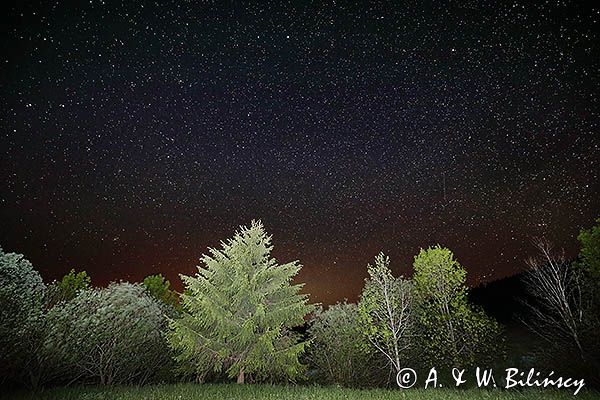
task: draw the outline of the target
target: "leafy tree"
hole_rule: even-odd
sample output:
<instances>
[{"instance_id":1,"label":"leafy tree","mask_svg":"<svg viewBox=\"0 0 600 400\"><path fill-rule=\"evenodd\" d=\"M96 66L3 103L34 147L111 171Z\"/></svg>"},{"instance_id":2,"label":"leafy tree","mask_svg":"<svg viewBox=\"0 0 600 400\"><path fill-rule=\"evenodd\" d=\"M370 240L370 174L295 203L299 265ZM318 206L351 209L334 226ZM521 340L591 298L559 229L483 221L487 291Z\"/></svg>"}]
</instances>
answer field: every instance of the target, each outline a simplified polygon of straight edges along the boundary
<instances>
[{"instance_id":1,"label":"leafy tree","mask_svg":"<svg viewBox=\"0 0 600 400\"><path fill-rule=\"evenodd\" d=\"M186 288L182 298L183 313L181 317L172 321L169 342L178 355L178 360L195 372L199 380L204 380L208 373L225 371L230 378L237 377L237 383L244 383L246 373L256 380L277 377L295 379L304 369L298 360L307 343L296 340L289 328L303 324L303 317L314 308L307 304L307 296L299 293L303 285L290 283L302 268L296 261L280 265L270 255L272 249L271 236L266 235L262 223L253 221L250 227L242 227L232 239L222 243L222 250L210 249L210 254L202 257L205 268L199 267L196 276L181 276Z\"/></svg>"},{"instance_id":2,"label":"leafy tree","mask_svg":"<svg viewBox=\"0 0 600 400\"><path fill-rule=\"evenodd\" d=\"M392 373L397 374L403 367L403 363L406 359L407 351L411 347L412 333L412 290L411 283L402 277L394 278L389 267L389 258L382 253L375 258L375 264L367 266L368 274L358 307L359 309L361 325L363 332L373 347L386 357L391 367Z\"/></svg>"},{"instance_id":3,"label":"leafy tree","mask_svg":"<svg viewBox=\"0 0 600 400\"><path fill-rule=\"evenodd\" d=\"M373 365L375 361L372 352L368 349L361 345L365 340L359 324L359 314L357 304L343 302L332 305L325 312L321 307L315 311L311 319L311 324L308 330L311 341L309 348L309 358L313 367L317 370L319 377L327 383L349 386L359 386L369 384L376 378L373 373Z\"/></svg>"},{"instance_id":4,"label":"leafy tree","mask_svg":"<svg viewBox=\"0 0 600 400\"><path fill-rule=\"evenodd\" d=\"M101 384L136 383L142 384L159 371L162 365L169 362L170 356L164 336L167 324L163 305L147 293L144 287L138 284L122 283L111 283L107 288L85 290L69 302L59 303L48 312L49 332L44 345L54 354L61 357L61 365L67 365L76 379L92 380Z\"/></svg>"},{"instance_id":5,"label":"leafy tree","mask_svg":"<svg viewBox=\"0 0 600 400\"><path fill-rule=\"evenodd\" d=\"M38 347L43 330L44 321L43 308L43 299L45 286L40 275L33 267L31 263L20 254L6 253L0 247L0 377L24 378L30 381L32 385L37 386L36 375L35 352Z\"/></svg>"},{"instance_id":6,"label":"leafy tree","mask_svg":"<svg viewBox=\"0 0 600 400\"><path fill-rule=\"evenodd\" d=\"M75 272L74 268L59 281L54 282L48 286L45 294L46 300L46 305L49 309L60 302L68 301L76 297L80 292L89 288L91 283L91 279L86 271L76 272Z\"/></svg>"},{"instance_id":7,"label":"leafy tree","mask_svg":"<svg viewBox=\"0 0 600 400\"><path fill-rule=\"evenodd\" d=\"M476 361L486 361L497 356L502 350L501 330L499 324L480 310L469 304L467 297L466 272L454 257L452 251L439 245L425 250L421 249L414 261L414 270L413 281L418 303L418 320L421 331L420 349L425 360L435 365L466 366L472 365Z\"/></svg>"},{"instance_id":8,"label":"leafy tree","mask_svg":"<svg viewBox=\"0 0 600 400\"><path fill-rule=\"evenodd\" d=\"M144 278L143 283L148 293L158 300L171 307L174 309L179 309L179 296L175 291L170 289L170 281L163 277L162 274L157 274L155 275L151 275Z\"/></svg>"},{"instance_id":9,"label":"leafy tree","mask_svg":"<svg viewBox=\"0 0 600 400\"><path fill-rule=\"evenodd\" d=\"M596 287L595 290L600 289L600 217L596 221L596 225L589 229L582 229L577 237L581 245L579 256L579 261L575 264L585 274L587 279L595 283Z\"/></svg>"},{"instance_id":10,"label":"leafy tree","mask_svg":"<svg viewBox=\"0 0 600 400\"><path fill-rule=\"evenodd\" d=\"M596 337L596 332L600 331L600 217L596 221L596 225L589 229L583 229L578 236L581 247L578 260L575 264L576 269L581 276L583 311L587 331L584 340L588 341L590 338L586 337L591 333L593 337L590 343L595 343L595 346L588 346L590 352L593 350L589 347L594 347L593 353L596 360L596 365L600 367L600 343Z\"/></svg>"}]
</instances>

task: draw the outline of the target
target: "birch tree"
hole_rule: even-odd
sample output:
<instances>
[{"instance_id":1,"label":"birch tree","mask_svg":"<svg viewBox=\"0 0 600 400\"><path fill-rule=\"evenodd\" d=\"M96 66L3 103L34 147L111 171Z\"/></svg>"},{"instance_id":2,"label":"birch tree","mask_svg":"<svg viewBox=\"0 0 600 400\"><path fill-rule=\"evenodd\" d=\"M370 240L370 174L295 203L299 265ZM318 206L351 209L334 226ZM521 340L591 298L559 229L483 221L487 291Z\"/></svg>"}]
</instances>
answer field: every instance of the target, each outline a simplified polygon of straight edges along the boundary
<instances>
[{"instance_id":1,"label":"birch tree","mask_svg":"<svg viewBox=\"0 0 600 400\"><path fill-rule=\"evenodd\" d=\"M578 260L572 263L567 260L563 251L555 251L549 241L542 239L533 240L538 253L527 260L529 270L525 277L526 288L530 298L524 302L530 313L523 321L528 327L542 339L544 344L541 348L541 355L553 363L555 368L585 377L592 384L600 384L600 378L597 372L600 368L600 343L597 338L600 327L600 316L598 272L600 263L600 227L596 226L589 230L582 230L578 238L582 245Z\"/></svg>"},{"instance_id":2,"label":"birch tree","mask_svg":"<svg viewBox=\"0 0 600 400\"><path fill-rule=\"evenodd\" d=\"M581 337L585 322L581 275L572 269L563 252L555 252L549 241L542 239L535 239L534 244L538 252L536 256L531 257L526 261L530 269L525 278L526 287L533 301L525 302L533 318L524 319L525 324L540 337L549 343L554 344L558 341L571 344L576 348L581 358L585 360L585 353L581 341Z\"/></svg>"},{"instance_id":3,"label":"birch tree","mask_svg":"<svg viewBox=\"0 0 600 400\"><path fill-rule=\"evenodd\" d=\"M381 253L376 256L374 265L369 264L367 268L368 274L363 291L360 298L359 307L360 319L363 332L371 345L386 358L390 365L391 370L395 375L401 370L405 353L411 346L412 312L412 288L410 282L401 276L397 278L393 276L389 266L389 257Z\"/></svg>"}]
</instances>

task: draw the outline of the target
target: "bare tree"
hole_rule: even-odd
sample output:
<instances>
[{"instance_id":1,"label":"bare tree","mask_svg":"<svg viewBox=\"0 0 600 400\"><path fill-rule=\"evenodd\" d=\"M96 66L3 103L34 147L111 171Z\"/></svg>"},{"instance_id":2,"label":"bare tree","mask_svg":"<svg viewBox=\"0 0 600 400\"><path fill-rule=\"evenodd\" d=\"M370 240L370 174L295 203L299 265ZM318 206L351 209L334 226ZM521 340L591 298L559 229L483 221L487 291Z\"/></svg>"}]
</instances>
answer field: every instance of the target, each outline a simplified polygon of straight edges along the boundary
<instances>
[{"instance_id":1,"label":"bare tree","mask_svg":"<svg viewBox=\"0 0 600 400\"><path fill-rule=\"evenodd\" d=\"M535 239L534 244L539 254L526 260L530 270L526 276L525 281L528 292L533 297L533 302L525 302L533 317L523 321L529 328L542 338L552 344L563 343L572 345L576 347L582 359L586 359L581 340L581 334L584 327L584 305L582 301L582 284L579 274L572 269L562 250L558 252L553 251L551 243L544 239Z\"/></svg>"}]
</instances>

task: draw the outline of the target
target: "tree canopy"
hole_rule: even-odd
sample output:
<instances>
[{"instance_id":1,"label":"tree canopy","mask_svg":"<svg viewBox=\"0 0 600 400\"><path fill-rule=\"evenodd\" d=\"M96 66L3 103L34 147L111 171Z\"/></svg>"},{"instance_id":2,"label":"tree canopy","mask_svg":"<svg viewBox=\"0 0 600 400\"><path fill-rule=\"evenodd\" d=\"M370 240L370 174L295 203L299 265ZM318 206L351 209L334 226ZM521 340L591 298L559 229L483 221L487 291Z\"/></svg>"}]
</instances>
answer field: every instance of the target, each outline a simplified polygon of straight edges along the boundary
<instances>
[{"instance_id":1,"label":"tree canopy","mask_svg":"<svg viewBox=\"0 0 600 400\"><path fill-rule=\"evenodd\" d=\"M167 305L175 309L179 309L179 297L176 291L170 289L170 281L163 277L162 274L158 274L154 275L151 275L144 278L143 284L150 295Z\"/></svg>"},{"instance_id":2,"label":"tree canopy","mask_svg":"<svg viewBox=\"0 0 600 400\"><path fill-rule=\"evenodd\" d=\"M420 344L423 358L433 365L466 366L472 365L476 360L483 360L494 357L501 351L500 327L496 321L486 315L483 311L470 304L467 297L466 272L456 259L450 250L439 245L421 250L414 260L414 273L413 277L415 292L417 297Z\"/></svg>"},{"instance_id":3,"label":"tree canopy","mask_svg":"<svg viewBox=\"0 0 600 400\"><path fill-rule=\"evenodd\" d=\"M46 296L46 306L50 308L61 302L68 301L76 297L80 292L89 288L91 284L91 279L86 271L77 272L72 268L69 273L64 276L60 281L56 281L49 285L46 291L45 298Z\"/></svg>"},{"instance_id":4,"label":"tree canopy","mask_svg":"<svg viewBox=\"0 0 600 400\"><path fill-rule=\"evenodd\" d=\"M19 374L28 368L28 364L32 361L43 324L43 299L45 286L40 275L23 255L14 253L5 253L0 247L0 376Z\"/></svg>"},{"instance_id":5,"label":"tree canopy","mask_svg":"<svg viewBox=\"0 0 600 400\"><path fill-rule=\"evenodd\" d=\"M600 289L600 217L596 221L596 225L588 229L581 230L578 236L578 239L581 245L579 256L579 261L577 264L589 278L594 280Z\"/></svg>"},{"instance_id":6,"label":"tree canopy","mask_svg":"<svg viewBox=\"0 0 600 400\"><path fill-rule=\"evenodd\" d=\"M375 263L367 266L368 276L358 305L359 309L361 326L364 334L374 348L385 356L395 375L402 369L405 357L411 347L412 331L412 292L411 283L402 277L394 277L389 267L389 257L380 252L375 259Z\"/></svg>"},{"instance_id":7,"label":"tree canopy","mask_svg":"<svg viewBox=\"0 0 600 400\"><path fill-rule=\"evenodd\" d=\"M260 221L253 221L249 227L242 227L232 238L222 243L221 249L209 248L209 254L202 257L203 267L199 267L196 276L181 276L186 289L182 297L183 315L171 322L172 331L168 340L182 363L194 370L201 381L208 373L224 371L230 378L237 377L238 383L243 383L247 374L255 380L277 377L295 379L304 369L297 358L304 350L306 343L298 340L289 328L303 324L305 316L314 308L307 304L308 296L300 293L302 284L291 284L301 267L297 261L279 265L270 254L272 250L271 236L267 235Z\"/></svg>"},{"instance_id":8,"label":"tree canopy","mask_svg":"<svg viewBox=\"0 0 600 400\"><path fill-rule=\"evenodd\" d=\"M164 309L161 303L149 295L141 284L121 283L112 283L106 288L97 288L83 291L71 301L58 304L49 311L48 318L50 327L45 346L60 356L59 362L68 368L75 377L85 378L104 384L129 383L143 383L169 361L171 356L163 334L167 324Z\"/></svg>"}]
</instances>

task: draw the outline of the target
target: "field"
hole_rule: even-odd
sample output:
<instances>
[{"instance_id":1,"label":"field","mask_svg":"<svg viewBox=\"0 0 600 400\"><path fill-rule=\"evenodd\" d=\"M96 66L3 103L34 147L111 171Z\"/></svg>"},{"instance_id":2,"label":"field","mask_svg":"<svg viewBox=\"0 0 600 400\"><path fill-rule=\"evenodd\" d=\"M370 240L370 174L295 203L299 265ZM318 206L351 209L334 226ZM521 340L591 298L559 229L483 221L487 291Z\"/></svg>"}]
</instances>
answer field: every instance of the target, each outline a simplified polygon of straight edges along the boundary
<instances>
[{"instance_id":1,"label":"field","mask_svg":"<svg viewBox=\"0 0 600 400\"><path fill-rule=\"evenodd\" d=\"M123 386L104 387L94 386L84 386L50 389L40 393L31 393L21 392L1 395L0 397L8 399L29 399L52 400L64 399L79 400L132 400L136 399L151 400L206 400L222 399L227 400L242 399L261 400L265 399L302 400L355 400L372 399L393 400L400 399L417 400L454 399L458 400L481 399L515 400L520 399L574 399L572 391L538 390L512 391L470 389L466 390L434 389L387 390L383 389L357 390L333 387L301 386L242 385L228 384L171 384L169 385L152 385L139 388ZM575 397L579 399L599 399L600 394L585 388Z\"/></svg>"}]
</instances>

